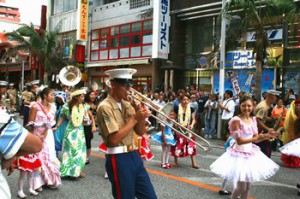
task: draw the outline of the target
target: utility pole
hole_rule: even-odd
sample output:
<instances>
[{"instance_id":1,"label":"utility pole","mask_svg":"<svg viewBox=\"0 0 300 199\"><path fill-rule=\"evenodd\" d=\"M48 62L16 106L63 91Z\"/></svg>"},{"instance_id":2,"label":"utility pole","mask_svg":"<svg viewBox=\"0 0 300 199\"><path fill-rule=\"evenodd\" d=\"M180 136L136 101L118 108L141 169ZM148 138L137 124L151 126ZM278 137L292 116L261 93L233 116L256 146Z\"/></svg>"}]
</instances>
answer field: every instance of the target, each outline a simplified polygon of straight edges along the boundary
<instances>
[{"instance_id":1,"label":"utility pole","mask_svg":"<svg viewBox=\"0 0 300 199\"><path fill-rule=\"evenodd\" d=\"M226 0L222 0L222 13L221 30L220 49L220 55L219 78L219 101L223 101L224 88L225 78L225 49L226 31L226 13L223 12L224 9L226 4ZM218 124L217 137L220 138L221 138L221 115L222 111L220 108L219 110Z\"/></svg>"}]
</instances>

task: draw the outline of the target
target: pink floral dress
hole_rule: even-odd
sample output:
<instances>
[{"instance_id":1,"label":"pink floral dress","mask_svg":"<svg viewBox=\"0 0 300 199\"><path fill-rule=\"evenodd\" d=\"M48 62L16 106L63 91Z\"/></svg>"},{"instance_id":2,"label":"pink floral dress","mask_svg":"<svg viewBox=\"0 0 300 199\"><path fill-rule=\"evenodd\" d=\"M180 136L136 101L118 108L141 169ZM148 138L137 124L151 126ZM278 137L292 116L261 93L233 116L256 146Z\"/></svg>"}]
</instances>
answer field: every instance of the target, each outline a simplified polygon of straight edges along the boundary
<instances>
[{"instance_id":1,"label":"pink floral dress","mask_svg":"<svg viewBox=\"0 0 300 199\"><path fill-rule=\"evenodd\" d=\"M40 103L35 102L30 105L37 108L36 116L34 122L34 134L38 136L42 135L47 128L47 135L43 142L43 147L41 151L37 155L40 160L42 164L41 168L41 172L35 172L34 177L34 189L37 189L44 185L55 187L61 184L61 179L59 170L60 168L60 163L56 156L54 139L53 132L51 128L55 123L55 106L52 106L50 111L47 114L43 109Z\"/></svg>"}]
</instances>

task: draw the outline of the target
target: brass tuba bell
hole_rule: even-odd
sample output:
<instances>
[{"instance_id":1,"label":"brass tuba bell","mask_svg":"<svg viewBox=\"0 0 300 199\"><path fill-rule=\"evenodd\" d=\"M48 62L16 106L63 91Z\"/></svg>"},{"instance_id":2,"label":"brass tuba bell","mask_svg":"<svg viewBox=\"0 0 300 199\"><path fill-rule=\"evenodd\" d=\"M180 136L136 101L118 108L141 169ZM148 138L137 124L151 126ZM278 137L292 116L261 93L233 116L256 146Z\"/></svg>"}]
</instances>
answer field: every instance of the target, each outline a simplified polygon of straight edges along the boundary
<instances>
[{"instance_id":1,"label":"brass tuba bell","mask_svg":"<svg viewBox=\"0 0 300 199\"><path fill-rule=\"evenodd\" d=\"M72 65L70 65L61 69L60 73L59 74L59 78L62 84L66 85L67 86L74 86L78 84L81 80L81 71L76 67Z\"/></svg>"}]
</instances>

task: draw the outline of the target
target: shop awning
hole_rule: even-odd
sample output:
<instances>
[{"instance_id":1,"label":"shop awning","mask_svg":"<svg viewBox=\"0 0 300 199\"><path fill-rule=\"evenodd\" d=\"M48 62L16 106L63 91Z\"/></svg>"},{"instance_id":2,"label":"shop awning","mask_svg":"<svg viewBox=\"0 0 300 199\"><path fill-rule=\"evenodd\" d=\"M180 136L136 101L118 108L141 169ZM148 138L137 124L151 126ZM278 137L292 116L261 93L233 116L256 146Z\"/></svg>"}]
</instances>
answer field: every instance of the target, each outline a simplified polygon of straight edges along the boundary
<instances>
[{"instance_id":1,"label":"shop awning","mask_svg":"<svg viewBox=\"0 0 300 199\"><path fill-rule=\"evenodd\" d=\"M137 59L123 60L112 60L99 62L93 63L89 63L85 66L88 68L91 67L95 67L110 66L127 65L144 64L149 64L149 58L145 58L141 59Z\"/></svg>"},{"instance_id":2,"label":"shop awning","mask_svg":"<svg viewBox=\"0 0 300 199\"><path fill-rule=\"evenodd\" d=\"M171 14L175 14L178 17L183 21L195 19L200 18L217 16L219 15L222 8L222 1L217 1L219 2L208 3L200 5L182 9L175 10L171 11Z\"/></svg>"}]
</instances>

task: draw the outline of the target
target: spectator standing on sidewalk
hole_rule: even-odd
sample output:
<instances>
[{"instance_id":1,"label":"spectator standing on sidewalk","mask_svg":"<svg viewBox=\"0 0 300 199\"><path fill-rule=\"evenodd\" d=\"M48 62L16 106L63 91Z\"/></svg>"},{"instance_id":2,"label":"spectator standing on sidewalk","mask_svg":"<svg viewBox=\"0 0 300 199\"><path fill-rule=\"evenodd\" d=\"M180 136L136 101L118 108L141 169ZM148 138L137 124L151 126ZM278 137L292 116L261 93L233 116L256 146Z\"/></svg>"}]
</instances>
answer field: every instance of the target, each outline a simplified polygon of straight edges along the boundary
<instances>
[{"instance_id":1,"label":"spectator standing on sidewalk","mask_svg":"<svg viewBox=\"0 0 300 199\"><path fill-rule=\"evenodd\" d=\"M202 91L199 92L199 98L195 100L198 104L198 109L196 113L196 131L199 131L196 133L200 134L201 133L201 129L204 128L204 116L205 112L204 107L205 104L208 99L204 94L204 92Z\"/></svg>"},{"instance_id":2,"label":"spectator standing on sidewalk","mask_svg":"<svg viewBox=\"0 0 300 199\"><path fill-rule=\"evenodd\" d=\"M226 137L229 132L228 123L230 119L234 116L235 104L235 102L232 97L233 97L233 92L229 90L226 90L224 95L224 99L223 103L219 102L218 105L221 110L222 110L221 119L221 137L223 141L226 141Z\"/></svg>"}]
</instances>

